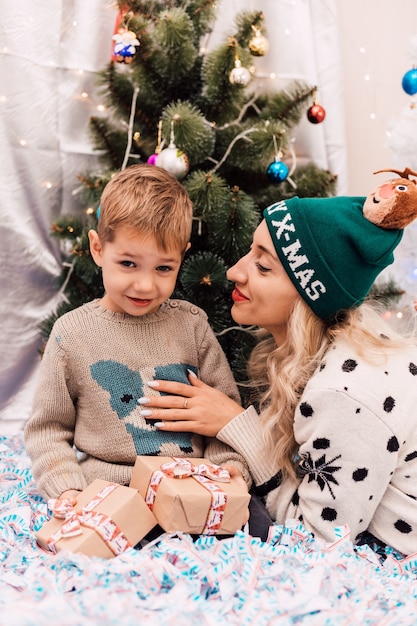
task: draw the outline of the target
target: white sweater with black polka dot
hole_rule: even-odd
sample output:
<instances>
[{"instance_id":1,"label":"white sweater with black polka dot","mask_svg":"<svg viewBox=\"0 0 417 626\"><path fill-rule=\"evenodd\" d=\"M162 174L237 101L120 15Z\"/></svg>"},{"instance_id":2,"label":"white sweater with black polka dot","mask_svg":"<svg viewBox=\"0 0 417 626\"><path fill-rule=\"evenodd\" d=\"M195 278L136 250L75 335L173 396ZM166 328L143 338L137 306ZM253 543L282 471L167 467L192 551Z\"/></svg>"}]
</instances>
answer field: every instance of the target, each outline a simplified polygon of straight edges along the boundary
<instances>
[{"instance_id":1,"label":"white sweater with black polka dot","mask_svg":"<svg viewBox=\"0 0 417 626\"><path fill-rule=\"evenodd\" d=\"M266 502L272 517L282 525L286 519L298 519L317 537L330 541L335 540L334 527L348 524L353 542L357 540L359 534L367 530L383 542L407 554L417 553L417 347L391 353L382 364L371 364L356 355L348 344L338 341L327 353L321 365L307 385L295 413L294 428L295 437L299 445L300 465L300 476L298 480L285 479L280 486L269 492ZM264 450L256 411L251 407L220 431L219 438L232 445L247 458L257 486L267 482L278 470Z\"/></svg>"}]
</instances>

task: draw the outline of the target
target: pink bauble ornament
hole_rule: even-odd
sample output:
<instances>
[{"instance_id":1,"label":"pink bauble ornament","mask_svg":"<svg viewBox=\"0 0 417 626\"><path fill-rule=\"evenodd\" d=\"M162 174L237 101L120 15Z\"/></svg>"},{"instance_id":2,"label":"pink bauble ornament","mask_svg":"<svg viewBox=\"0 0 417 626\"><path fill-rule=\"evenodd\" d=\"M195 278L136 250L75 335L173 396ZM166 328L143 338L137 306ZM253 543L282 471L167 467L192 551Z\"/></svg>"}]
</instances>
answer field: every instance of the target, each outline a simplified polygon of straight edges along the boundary
<instances>
[{"instance_id":1,"label":"pink bauble ornament","mask_svg":"<svg viewBox=\"0 0 417 626\"><path fill-rule=\"evenodd\" d=\"M155 153L151 155L150 156L147 160L147 163L151 165L156 165L156 161L159 155L159 153Z\"/></svg>"}]
</instances>

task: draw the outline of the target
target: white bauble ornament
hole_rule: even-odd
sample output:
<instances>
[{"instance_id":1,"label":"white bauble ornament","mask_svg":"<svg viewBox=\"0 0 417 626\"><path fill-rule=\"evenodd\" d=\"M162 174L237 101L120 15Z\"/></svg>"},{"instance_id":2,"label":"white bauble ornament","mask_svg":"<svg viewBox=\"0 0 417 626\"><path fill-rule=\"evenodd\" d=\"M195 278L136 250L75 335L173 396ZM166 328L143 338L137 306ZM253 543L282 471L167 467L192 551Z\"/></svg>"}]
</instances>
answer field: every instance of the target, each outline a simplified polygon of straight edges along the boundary
<instances>
[{"instance_id":1,"label":"white bauble ornament","mask_svg":"<svg viewBox=\"0 0 417 626\"><path fill-rule=\"evenodd\" d=\"M174 143L170 143L168 147L162 150L158 155L155 161L155 165L161 167L169 172L178 179L182 179L187 173L189 168L189 164L187 156L182 151L178 149Z\"/></svg>"},{"instance_id":2,"label":"white bauble ornament","mask_svg":"<svg viewBox=\"0 0 417 626\"><path fill-rule=\"evenodd\" d=\"M241 65L241 62L238 58L235 62L235 67L231 71L229 77L230 82L235 85L247 86L251 78L251 74L250 74L249 70Z\"/></svg>"}]
</instances>

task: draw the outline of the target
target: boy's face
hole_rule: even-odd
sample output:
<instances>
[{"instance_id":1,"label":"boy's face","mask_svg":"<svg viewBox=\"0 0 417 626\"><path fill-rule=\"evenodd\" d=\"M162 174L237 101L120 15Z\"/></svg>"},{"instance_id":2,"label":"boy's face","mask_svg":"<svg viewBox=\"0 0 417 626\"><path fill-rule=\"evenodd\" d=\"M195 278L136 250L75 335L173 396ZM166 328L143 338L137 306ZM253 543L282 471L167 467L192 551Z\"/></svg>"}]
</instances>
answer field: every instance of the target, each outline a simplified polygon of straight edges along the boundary
<instances>
[{"instance_id":1,"label":"boy's face","mask_svg":"<svg viewBox=\"0 0 417 626\"><path fill-rule=\"evenodd\" d=\"M151 236L140 236L125 228L120 228L116 233L114 241L105 243L103 247L96 231L89 231L90 247L91 253L96 264L102 268L102 272L105 294L101 301L103 307L115 312L126 313L133 316L140 316L158 311L160 306L173 292L182 260L182 250L172 250L165 252L158 247L155 239Z\"/></svg>"}]
</instances>

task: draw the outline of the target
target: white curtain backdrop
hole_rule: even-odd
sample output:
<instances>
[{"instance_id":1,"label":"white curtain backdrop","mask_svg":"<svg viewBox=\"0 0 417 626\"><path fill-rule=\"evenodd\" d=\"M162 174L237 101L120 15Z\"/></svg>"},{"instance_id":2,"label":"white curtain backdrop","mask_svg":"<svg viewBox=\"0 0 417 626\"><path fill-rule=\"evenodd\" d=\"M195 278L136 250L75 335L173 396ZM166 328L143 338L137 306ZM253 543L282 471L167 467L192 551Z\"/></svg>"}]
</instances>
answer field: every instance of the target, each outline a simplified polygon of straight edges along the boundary
<instances>
[{"instance_id":1,"label":"white curtain backdrop","mask_svg":"<svg viewBox=\"0 0 417 626\"><path fill-rule=\"evenodd\" d=\"M60 214L81 211L78 174L97 169L97 159L92 150L88 135L88 122L91 115L97 115L101 104L96 88L95 75L109 61L116 8L109 0L0 0L0 224L2 229L0 243L0 434L11 434L20 430L29 416L40 360L39 324L54 308L57 302L55 280L62 268L59 248L50 235L51 222ZM295 134L295 147L300 159L310 161L337 174L339 178L338 193L346 193L344 119L336 5L336 0L224 0L220 3L216 27L206 43L210 48L232 32L234 15L241 9L264 11L270 46L268 55L255 61L260 88L280 89L294 78L318 85L318 100L327 111L325 123L318 125L303 121Z\"/></svg>"}]
</instances>

